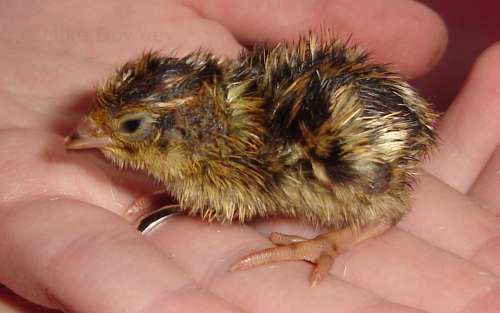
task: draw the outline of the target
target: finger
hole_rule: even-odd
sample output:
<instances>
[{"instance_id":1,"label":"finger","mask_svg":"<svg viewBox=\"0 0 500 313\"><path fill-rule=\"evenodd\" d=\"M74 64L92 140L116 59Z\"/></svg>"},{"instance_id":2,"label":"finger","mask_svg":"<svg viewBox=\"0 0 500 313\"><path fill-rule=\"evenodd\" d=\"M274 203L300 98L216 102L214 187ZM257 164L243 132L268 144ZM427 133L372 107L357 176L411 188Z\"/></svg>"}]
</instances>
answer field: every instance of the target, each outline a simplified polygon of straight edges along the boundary
<instances>
[{"instance_id":1,"label":"finger","mask_svg":"<svg viewBox=\"0 0 500 313\"><path fill-rule=\"evenodd\" d=\"M394 63L396 68L409 76L421 75L430 69L440 58L444 51L447 40L447 33L443 22L438 15L418 2L394 0L361 1L323 0L310 2L298 0L262 1L240 1L214 0L208 1L190 0L184 2L189 3L204 17L215 20L228 28L241 42L248 44L258 41L267 41L274 42L286 39L296 38L300 34L305 34L310 28L319 29L322 25L333 30L345 39L352 35L353 41L374 52L374 58L380 62Z\"/></svg>"},{"instance_id":2,"label":"finger","mask_svg":"<svg viewBox=\"0 0 500 313\"><path fill-rule=\"evenodd\" d=\"M77 1L67 1L64 6L54 3L41 4L34 1L27 7L11 1L4 5L2 12L9 12L9 16L0 20L0 24L8 39L13 40L17 46L34 48L45 55L50 47L49 53L77 56L87 60L116 64L120 64L148 49L160 49L166 52L179 51L185 52L194 50L200 47L211 48L225 56L241 48L229 31L219 24L199 17L197 13L188 7L176 4L171 1L145 1L140 4L131 0L117 1L94 2L90 5ZM69 11L76 13L68 20L66 15ZM118 8L121 14L116 14ZM33 20L33 16L40 17ZM15 15L15 19L9 18Z\"/></svg>"},{"instance_id":3,"label":"finger","mask_svg":"<svg viewBox=\"0 0 500 313\"><path fill-rule=\"evenodd\" d=\"M13 203L0 209L0 281L17 293L36 303L70 312L112 313L117 312L188 312L192 310L192 305L197 302L207 308L206 312L241 312L240 310L214 296L199 289L187 275L179 269L122 219L108 211L82 202L63 198L55 201L45 198Z\"/></svg>"},{"instance_id":4,"label":"finger","mask_svg":"<svg viewBox=\"0 0 500 313\"><path fill-rule=\"evenodd\" d=\"M113 67L108 64L94 61L83 60L67 55L60 55L56 53L43 55L43 61L41 61L40 51L36 49L19 49L16 45L0 44L0 62L5 80L0 82L0 104L2 108L0 113L1 129L21 128L26 129L41 129L55 131L62 135L67 133L73 129L92 101L93 95L92 87L106 73L111 71ZM75 80L75 73L79 74Z\"/></svg>"},{"instance_id":5,"label":"finger","mask_svg":"<svg viewBox=\"0 0 500 313\"><path fill-rule=\"evenodd\" d=\"M0 63L3 69L3 74L6 79L0 82L1 104L3 109L0 113L1 129L7 129L15 127L27 129L58 129L63 128L67 130L74 128L78 117L84 113L92 99L91 88L103 74L112 69L109 65L105 66L98 62L84 62L69 56L61 56L56 53L44 55L42 63L40 59L40 52L35 49L18 49L16 45L0 44ZM78 79L74 79L74 72L78 73ZM74 71L67 71L68 67Z\"/></svg>"},{"instance_id":6,"label":"finger","mask_svg":"<svg viewBox=\"0 0 500 313\"><path fill-rule=\"evenodd\" d=\"M460 256L493 273L500 277L500 263L498 262L500 254L500 217L495 216L489 212L480 208L471 199L430 175L422 173L415 191L413 207L409 214L397 226L436 246Z\"/></svg>"},{"instance_id":7,"label":"finger","mask_svg":"<svg viewBox=\"0 0 500 313\"><path fill-rule=\"evenodd\" d=\"M422 312L418 310L388 302L361 289L344 282L340 279L329 276L320 284L314 288L310 288L308 279L312 266L304 262L285 262L232 273L228 271L231 265L247 252L270 245L265 238L246 226L236 226L205 223L185 217L176 217L158 226L149 236L157 246L192 277L202 286L229 302L234 303L246 310L258 313L282 311L291 313L314 312Z\"/></svg>"},{"instance_id":8,"label":"finger","mask_svg":"<svg viewBox=\"0 0 500 313\"><path fill-rule=\"evenodd\" d=\"M438 152L433 155L431 161L424 167L427 171L461 192L467 192L477 178L489 159L500 143L500 124L498 120L500 116L500 76L498 72L500 65L500 42L486 50L478 59L474 65L466 84L444 117L439 127L440 142L438 146Z\"/></svg>"},{"instance_id":9,"label":"finger","mask_svg":"<svg viewBox=\"0 0 500 313\"><path fill-rule=\"evenodd\" d=\"M5 130L0 132L0 139L2 146L0 153L0 169L6 179L0 180L0 196L4 203L42 197L49 197L55 199L62 197L69 197L100 206L121 214L134 199L140 195L144 195L151 187L151 183L146 183L146 178L138 174L125 171L118 171L102 157L98 151L73 153L65 151L63 138L53 134L30 130Z\"/></svg>"},{"instance_id":10,"label":"finger","mask_svg":"<svg viewBox=\"0 0 500 313\"><path fill-rule=\"evenodd\" d=\"M60 312L44 308L40 306L34 304L20 297L9 290L5 286L0 285L0 312L5 313L34 313L32 312L41 313L60 313Z\"/></svg>"},{"instance_id":11,"label":"finger","mask_svg":"<svg viewBox=\"0 0 500 313\"><path fill-rule=\"evenodd\" d=\"M500 184L500 148L497 148L496 152L483 169L480 175L469 190L468 195L479 202L481 206L500 217L500 194L498 191Z\"/></svg>"}]
</instances>

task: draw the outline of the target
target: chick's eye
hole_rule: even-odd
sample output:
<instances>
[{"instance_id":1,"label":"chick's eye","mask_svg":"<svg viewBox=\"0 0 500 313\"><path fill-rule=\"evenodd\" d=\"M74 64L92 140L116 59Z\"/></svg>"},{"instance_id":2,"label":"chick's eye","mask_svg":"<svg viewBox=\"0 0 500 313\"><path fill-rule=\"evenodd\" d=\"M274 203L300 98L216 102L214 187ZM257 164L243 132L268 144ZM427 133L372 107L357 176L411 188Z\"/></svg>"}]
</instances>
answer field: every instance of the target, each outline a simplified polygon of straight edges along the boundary
<instances>
[{"instance_id":1,"label":"chick's eye","mask_svg":"<svg viewBox=\"0 0 500 313\"><path fill-rule=\"evenodd\" d=\"M129 119L122 122L120 126L121 131L125 133L131 134L137 131L141 125L143 120L140 118L132 118L134 119Z\"/></svg>"},{"instance_id":2,"label":"chick's eye","mask_svg":"<svg viewBox=\"0 0 500 313\"><path fill-rule=\"evenodd\" d=\"M117 127L117 131L125 140L132 141L140 141L145 139L150 136L153 132L156 121L154 117L145 113L133 113L122 117L118 120Z\"/></svg>"}]
</instances>

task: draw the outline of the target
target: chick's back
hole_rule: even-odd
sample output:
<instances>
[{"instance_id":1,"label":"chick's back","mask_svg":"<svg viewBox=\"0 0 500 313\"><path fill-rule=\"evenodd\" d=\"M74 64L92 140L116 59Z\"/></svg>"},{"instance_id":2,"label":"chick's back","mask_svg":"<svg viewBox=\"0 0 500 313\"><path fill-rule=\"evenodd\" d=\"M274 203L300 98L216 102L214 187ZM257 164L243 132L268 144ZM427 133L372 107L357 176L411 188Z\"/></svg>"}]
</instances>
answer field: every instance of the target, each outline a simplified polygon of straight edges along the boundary
<instances>
[{"instance_id":1,"label":"chick's back","mask_svg":"<svg viewBox=\"0 0 500 313\"><path fill-rule=\"evenodd\" d=\"M256 215L286 215L299 218L313 224L339 228L360 226L379 221L397 222L408 209L411 189L419 161L429 150L434 142L433 124L436 117L424 100L397 74L380 65L371 64L366 54L355 47L350 49L338 40L319 41L312 37L300 40L296 46L280 45L271 49L259 45L241 56L241 64L232 74L241 94L235 106L246 106L248 118L252 117L251 132L262 138L262 145L243 147L249 172L256 171L258 178L250 176L247 182L232 185L233 193L242 200L237 200L236 210L229 208L233 202L221 211L234 213L244 221ZM236 119L232 121L240 128L246 123Z\"/></svg>"}]
</instances>

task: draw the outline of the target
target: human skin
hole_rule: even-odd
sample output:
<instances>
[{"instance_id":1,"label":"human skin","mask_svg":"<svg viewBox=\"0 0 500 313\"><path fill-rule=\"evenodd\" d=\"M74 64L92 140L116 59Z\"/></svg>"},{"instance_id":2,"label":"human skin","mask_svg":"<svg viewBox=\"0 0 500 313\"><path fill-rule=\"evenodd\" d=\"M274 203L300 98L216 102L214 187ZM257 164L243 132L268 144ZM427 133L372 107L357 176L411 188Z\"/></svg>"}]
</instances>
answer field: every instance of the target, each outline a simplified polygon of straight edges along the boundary
<instances>
[{"instance_id":1,"label":"human skin","mask_svg":"<svg viewBox=\"0 0 500 313\"><path fill-rule=\"evenodd\" d=\"M446 44L446 32L439 18L421 5L408 1L262 1L246 5L246 1L145 1L139 6L136 1L52 1L3 1L0 5L1 40L0 51L1 86L0 171L0 282L30 301L71 312L113 313L144 312L226 312L434 312L500 312L500 197L498 193L500 182L500 157L497 149L500 138L500 82L500 45L492 46L477 61L468 81L439 125L440 147L426 163L415 192L413 210L404 220L386 234L362 244L339 257L329 277L314 289L309 288L307 278L311 265L304 262L287 262L234 273L226 272L230 265L246 253L271 245L265 237L271 230L312 237L315 230L288 220L257 221L250 225L207 224L197 218L181 217L172 218L144 237L119 216L134 199L155 189L145 177L135 173L119 171L108 163L96 152L65 152L62 137L70 132L90 104L93 85L118 65L148 48L176 49L181 54L203 46L220 55L233 56L246 44L256 41L274 42L282 38L292 38L312 27L333 27L344 38L353 32L353 40L372 50L376 61L393 63L394 68L411 77L421 75L437 62ZM150 34L159 33L152 39L122 39L137 30ZM15 312L35 312L32 307L16 307ZM104 38L105 31L117 33L116 38Z\"/></svg>"}]
</instances>

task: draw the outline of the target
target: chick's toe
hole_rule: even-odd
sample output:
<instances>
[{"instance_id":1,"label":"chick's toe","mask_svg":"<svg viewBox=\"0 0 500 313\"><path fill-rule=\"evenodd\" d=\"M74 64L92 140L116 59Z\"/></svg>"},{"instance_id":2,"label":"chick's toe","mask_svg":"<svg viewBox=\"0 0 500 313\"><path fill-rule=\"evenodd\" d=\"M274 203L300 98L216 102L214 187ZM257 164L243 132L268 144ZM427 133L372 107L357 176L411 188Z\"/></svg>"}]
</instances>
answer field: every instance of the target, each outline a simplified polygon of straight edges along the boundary
<instances>
[{"instance_id":1,"label":"chick's toe","mask_svg":"<svg viewBox=\"0 0 500 313\"><path fill-rule=\"evenodd\" d=\"M273 262L303 260L316 264L310 275L310 280L311 288L325 278L332 266L336 256L357 244L368 239L383 234L392 226L383 222L379 224L366 226L358 230L347 228L322 234L312 239L307 239L297 236L278 233L272 233L269 238L277 247L269 248L249 254L233 265L229 271L243 270L266 264Z\"/></svg>"}]
</instances>

